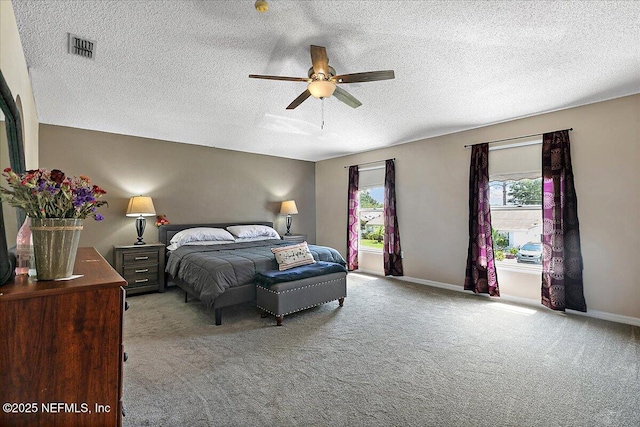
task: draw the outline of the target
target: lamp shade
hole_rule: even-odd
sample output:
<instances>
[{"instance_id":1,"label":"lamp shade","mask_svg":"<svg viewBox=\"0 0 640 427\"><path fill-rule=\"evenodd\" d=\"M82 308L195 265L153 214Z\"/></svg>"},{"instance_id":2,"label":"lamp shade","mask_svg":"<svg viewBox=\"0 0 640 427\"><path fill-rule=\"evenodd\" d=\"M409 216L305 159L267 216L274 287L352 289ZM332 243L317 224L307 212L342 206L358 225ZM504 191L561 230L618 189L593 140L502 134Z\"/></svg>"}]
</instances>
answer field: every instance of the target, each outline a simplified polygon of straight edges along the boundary
<instances>
[{"instance_id":1,"label":"lamp shade","mask_svg":"<svg viewBox=\"0 0 640 427\"><path fill-rule=\"evenodd\" d=\"M283 201L281 207L280 214L285 215L298 214L298 212L296 204L294 200L290 200L288 201Z\"/></svg>"},{"instance_id":2,"label":"lamp shade","mask_svg":"<svg viewBox=\"0 0 640 427\"><path fill-rule=\"evenodd\" d=\"M326 98L331 96L335 90L336 86L335 83L325 80L316 80L308 83L308 89L312 96L316 98Z\"/></svg>"},{"instance_id":3,"label":"lamp shade","mask_svg":"<svg viewBox=\"0 0 640 427\"><path fill-rule=\"evenodd\" d=\"M132 196L129 201L126 213L126 216L132 217L145 216L152 216L156 215L154 206L151 197L145 196Z\"/></svg>"}]
</instances>

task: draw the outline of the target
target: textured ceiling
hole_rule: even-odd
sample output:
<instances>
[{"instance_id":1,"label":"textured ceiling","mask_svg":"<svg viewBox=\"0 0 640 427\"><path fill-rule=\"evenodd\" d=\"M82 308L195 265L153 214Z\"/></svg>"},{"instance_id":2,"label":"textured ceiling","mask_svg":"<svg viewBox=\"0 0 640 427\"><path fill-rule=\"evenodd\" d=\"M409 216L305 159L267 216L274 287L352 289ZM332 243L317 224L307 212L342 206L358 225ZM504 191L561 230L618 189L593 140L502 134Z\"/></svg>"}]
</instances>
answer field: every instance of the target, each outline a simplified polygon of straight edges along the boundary
<instances>
[{"instance_id":1,"label":"textured ceiling","mask_svg":"<svg viewBox=\"0 0 640 427\"><path fill-rule=\"evenodd\" d=\"M12 0L33 87L40 123L59 125L315 161L449 133L494 123L640 92L640 1L634 1L313 1L270 1L270 10L262 15L253 8L253 1L82 1ZM332 97L323 101L310 98L293 111L284 108L306 89L306 83L249 79L249 73L304 77L311 65L310 44L326 46L330 63L338 74L395 69L395 80L341 85L364 104L355 110ZM97 41L95 61L67 53L67 32Z\"/></svg>"}]
</instances>

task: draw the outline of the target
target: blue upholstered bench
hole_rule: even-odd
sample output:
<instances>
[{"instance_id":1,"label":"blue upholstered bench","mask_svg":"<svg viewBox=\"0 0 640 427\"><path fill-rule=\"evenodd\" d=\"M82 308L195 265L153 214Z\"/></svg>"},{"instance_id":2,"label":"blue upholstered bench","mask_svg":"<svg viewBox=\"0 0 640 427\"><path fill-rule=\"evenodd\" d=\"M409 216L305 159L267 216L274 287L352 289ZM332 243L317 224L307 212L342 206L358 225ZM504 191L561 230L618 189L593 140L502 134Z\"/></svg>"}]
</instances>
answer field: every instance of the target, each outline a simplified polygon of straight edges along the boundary
<instances>
[{"instance_id":1,"label":"blue upholstered bench","mask_svg":"<svg viewBox=\"0 0 640 427\"><path fill-rule=\"evenodd\" d=\"M320 261L312 264L297 267L283 271L270 271L256 274L256 280L257 286L256 291L257 307L266 312L275 316L278 326L282 326L283 316L335 300L339 300L339 306L342 307L346 296L346 279L347 271L345 267L339 264Z\"/></svg>"}]
</instances>

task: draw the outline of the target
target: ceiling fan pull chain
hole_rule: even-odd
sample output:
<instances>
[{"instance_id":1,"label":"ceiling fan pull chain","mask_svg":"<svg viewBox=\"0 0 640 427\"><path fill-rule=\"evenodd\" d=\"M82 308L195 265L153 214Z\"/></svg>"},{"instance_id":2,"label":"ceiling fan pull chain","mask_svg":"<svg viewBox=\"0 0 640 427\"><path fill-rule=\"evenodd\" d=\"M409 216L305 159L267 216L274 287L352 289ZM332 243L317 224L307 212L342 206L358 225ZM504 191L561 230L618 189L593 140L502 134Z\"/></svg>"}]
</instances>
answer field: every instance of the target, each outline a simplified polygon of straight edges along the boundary
<instances>
[{"instance_id":1,"label":"ceiling fan pull chain","mask_svg":"<svg viewBox=\"0 0 640 427\"><path fill-rule=\"evenodd\" d=\"M325 98L321 98L321 128L323 131L324 127L324 108Z\"/></svg>"}]
</instances>

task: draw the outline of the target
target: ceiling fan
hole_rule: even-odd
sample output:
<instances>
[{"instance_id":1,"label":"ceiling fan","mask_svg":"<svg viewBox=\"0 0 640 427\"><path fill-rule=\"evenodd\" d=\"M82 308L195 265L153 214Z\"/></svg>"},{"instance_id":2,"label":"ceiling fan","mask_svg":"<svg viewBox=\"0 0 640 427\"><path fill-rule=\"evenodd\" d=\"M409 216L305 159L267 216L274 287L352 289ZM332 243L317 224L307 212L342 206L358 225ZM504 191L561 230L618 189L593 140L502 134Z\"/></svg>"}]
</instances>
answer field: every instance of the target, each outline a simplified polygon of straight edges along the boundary
<instances>
[{"instance_id":1,"label":"ceiling fan","mask_svg":"<svg viewBox=\"0 0 640 427\"><path fill-rule=\"evenodd\" d=\"M250 74L249 77L254 78L275 80L307 82L308 86L306 90L295 99L286 109L294 109L311 96L322 99L334 95L337 99L354 108L358 107L363 104L342 88L338 87L337 84L366 82L391 79L395 79L394 70L389 70L365 72L337 75L334 68L328 65L328 59L325 47L312 45L311 44L310 49L312 65L308 72L308 78L261 75Z\"/></svg>"}]
</instances>

